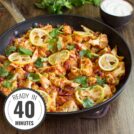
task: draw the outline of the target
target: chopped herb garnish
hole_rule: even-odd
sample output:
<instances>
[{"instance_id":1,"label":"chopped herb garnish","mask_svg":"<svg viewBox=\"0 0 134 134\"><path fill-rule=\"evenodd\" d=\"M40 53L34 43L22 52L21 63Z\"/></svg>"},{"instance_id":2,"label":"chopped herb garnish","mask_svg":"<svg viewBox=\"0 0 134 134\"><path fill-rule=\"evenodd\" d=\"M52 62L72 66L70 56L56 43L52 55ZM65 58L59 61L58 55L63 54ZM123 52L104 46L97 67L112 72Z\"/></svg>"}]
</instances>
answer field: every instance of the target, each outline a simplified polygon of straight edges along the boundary
<instances>
[{"instance_id":1,"label":"chopped herb garnish","mask_svg":"<svg viewBox=\"0 0 134 134\"><path fill-rule=\"evenodd\" d=\"M61 32L62 34L61 30L63 27L64 26L59 26L61 27L55 28L49 33L49 36L52 38L56 38Z\"/></svg>"},{"instance_id":2,"label":"chopped herb garnish","mask_svg":"<svg viewBox=\"0 0 134 134\"><path fill-rule=\"evenodd\" d=\"M44 58L40 57L36 60L35 64L36 68L37 66L38 68L43 67L43 62L48 60L46 59L48 58Z\"/></svg>"},{"instance_id":3,"label":"chopped herb garnish","mask_svg":"<svg viewBox=\"0 0 134 134\"><path fill-rule=\"evenodd\" d=\"M8 56L13 52L16 51L16 47L14 46L10 46L6 48L5 51L5 55Z\"/></svg>"},{"instance_id":4,"label":"chopped herb garnish","mask_svg":"<svg viewBox=\"0 0 134 134\"><path fill-rule=\"evenodd\" d=\"M9 72L3 67L0 67L0 75L1 77L5 77L8 76Z\"/></svg>"},{"instance_id":5,"label":"chopped herb garnish","mask_svg":"<svg viewBox=\"0 0 134 134\"><path fill-rule=\"evenodd\" d=\"M12 83L8 81L4 81L2 84L3 87L7 88L11 88L12 87Z\"/></svg>"},{"instance_id":6,"label":"chopped herb garnish","mask_svg":"<svg viewBox=\"0 0 134 134\"><path fill-rule=\"evenodd\" d=\"M77 77L74 81L74 82L78 83L82 85L82 87L88 87L87 78L86 76L81 76Z\"/></svg>"},{"instance_id":7,"label":"chopped herb garnish","mask_svg":"<svg viewBox=\"0 0 134 134\"><path fill-rule=\"evenodd\" d=\"M28 75L28 79L32 81L36 82L40 81L40 76L38 74L34 73L29 73Z\"/></svg>"},{"instance_id":8,"label":"chopped herb garnish","mask_svg":"<svg viewBox=\"0 0 134 134\"><path fill-rule=\"evenodd\" d=\"M7 60L6 60L3 65L5 68L9 66L11 62Z\"/></svg>"},{"instance_id":9,"label":"chopped herb garnish","mask_svg":"<svg viewBox=\"0 0 134 134\"><path fill-rule=\"evenodd\" d=\"M76 47L73 45L68 45L67 48L68 50L72 50Z\"/></svg>"},{"instance_id":10,"label":"chopped herb garnish","mask_svg":"<svg viewBox=\"0 0 134 134\"><path fill-rule=\"evenodd\" d=\"M11 80L14 76L14 74L10 72L9 72L8 76L6 78L7 80Z\"/></svg>"},{"instance_id":11,"label":"chopped herb garnish","mask_svg":"<svg viewBox=\"0 0 134 134\"><path fill-rule=\"evenodd\" d=\"M21 54L25 55L32 56L32 54L33 54L31 50L21 47L19 49L18 47L18 52Z\"/></svg>"},{"instance_id":12,"label":"chopped herb garnish","mask_svg":"<svg viewBox=\"0 0 134 134\"><path fill-rule=\"evenodd\" d=\"M86 57L90 59L95 57L95 58L99 56L100 55L98 55L94 53L92 53L88 50L81 50L79 54L80 54L81 57L85 56Z\"/></svg>"},{"instance_id":13,"label":"chopped herb garnish","mask_svg":"<svg viewBox=\"0 0 134 134\"><path fill-rule=\"evenodd\" d=\"M49 44L48 47L49 51L53 52L51 53L56 52L56 45L54 44Z\"/></svg>"},{"instance_id":14,"label":"chopped herb garnish","mask_svg":"<svg viewBox=\"0 0 134 134\"><path fill-rule=\"evenodd\" d=\"M61 50L62 46L62 38L59 37L57 43L57 49L60 50Z\"/></svg>"},{"instance_id":15,"label":"chopped herb garnish","mask_svg":"<svg viewBox=\"0 0 134 134\"><path fill-rule=\"evenodd\" d=\"M97 84L102 86L106 83L106 79L102 79L102 78L98 76L96 77L97 79Z\"/></svg>"},{"instance_id":16,"label":"chopped herb garnish","mask_svg":"<svg viewBox=\"0 0 134 134\"><path fill-rule=\"evenodd\" d=\"M94 104L94 103L91 99L87 98L83 100L83 107L85 108L89 108L93 106Z\"/></svg>"},{"instance_id":17,"label":"chopped herb garnish","mask_svg":"<svg viewBox=\"0 0 134 134\"><path fill-rule=\"evenodd\" d=\"M63 26L59 26L61 27L55 28L49 33L49 38L48 42L49 44L48 49L52 52L56 52L57 49L60 50L62 46L61 41L61 39L59 40L58 36L61 32L62 34L61 30Z\"/></svg>"},{"instance_id":18,"label":"chopped herb garnish","mask_svg":"<svg viewBox=\"0 0 134 134\"><path fill-rule=\"evenodd\" d=\"M91 59L93 57L91 52L88 50L81 50L80 52L80 56L83 57L83 56L87 57Z\"/></svg>"}]
</instances>

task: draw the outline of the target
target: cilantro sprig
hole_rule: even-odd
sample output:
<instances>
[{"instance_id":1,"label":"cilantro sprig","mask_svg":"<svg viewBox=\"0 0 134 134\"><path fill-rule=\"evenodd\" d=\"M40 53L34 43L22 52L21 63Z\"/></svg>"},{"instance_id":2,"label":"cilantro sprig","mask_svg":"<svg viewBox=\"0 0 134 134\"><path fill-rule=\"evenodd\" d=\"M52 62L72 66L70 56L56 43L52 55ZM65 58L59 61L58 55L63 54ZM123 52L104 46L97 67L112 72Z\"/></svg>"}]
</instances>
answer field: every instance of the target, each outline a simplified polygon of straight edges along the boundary
<instances>
[{"instance_id":1,"label":"cilantro sprig","mask_svg":"<svg viewBox=\"0 0 134 134\"><path fill-rule=\"evenodd\" d=\"M67 9L72 9L74 7L83 6L81 5L88 4L86 3L92 4L96 6L99 6L101 1L102 0L40 0L39 2L35 3L36 7L43 9L47 9L49 13L58 14L62 14L65 7Z\"/></svg>"},{"instance_id":2,"label":"cilantro sprig","mask_svg":"<svg viewBox=\"0 0 134 134\"><path fill-rule=\"evenodd\" d=\"M14 46L10 46L6 48L5 51L5 55L8 56L13 52L16 51L16 47Z\"/></svg>"},{"instance_id":3,"label":"cilantro sprig","mask_svg":"<svg viewBox=\"0 0 134 134\"><path fill-rule=\"evenodd\" d=\"M102 86L106 83L106 79L104 79L98 76L96 76L97 82L96 81L97 84Z\"/></svg>"},{"instance_id":4,"label":"cilantro sprig","mask_svg":"<svg viewBox=\"0 0 134 134\"><path fill-rule=\"evenodd\" d=\"M2 84L3 87L7 88L11 88L12 87L12 83L9 81L4 81Z\"/></svg>"},{"instance_id":5,"label":"cilantro sprig","mask_svg":"<svg viewBox=\"0 0 134 134\"><path fill-rule=\"evenodd\" d=\"M34 82L36 82L40 81L40 76L38 74L34 73L29 73L28 75L28 79Z\"/></svg>"},{"instance_id":6,"label":"cilantro sprig","mask_svg":"<svg viewBox=\"0 0 134 134\"><path fill-rule=\"evenodd\" d=\"M92 51L86 50L81 50L79 54L80 54L81 57L85 57L84 56L90 59L98 57L99 55L96 54L91 52Z\"/></svg>"},{"instance_id":7,"label":"cilantro sprig","mask_svg":"<svg viewBox=\"0 0 134 134\"><path fill-rule=\"evenodd\" d=\"M47 61L49 59L40 57L34 62L36 63L34 63L37 68L43 67L43 62Z\"/></svg>"},{"instance_id":8,"label":"cilantro sprig","mask_svg":"<svg viewBox=\"0 0 134 134\"><path fill-rule=\"evenodd\" d=\"M89 108L93 106L94 104L94 103L91 99L87 98L83 100L83 107L85 108Z\"/></svg>"},{"instance_id":9,"label":"cilantro sprig","mask_svg":"<svg viewBox=\"0 0 134 134\"><path fill-rule=\"evenodd\" d=\"M73 45L68 45L67 48L69 50L73 50L75 47L75 45L71 44Z\"/></svg>"},{"instance_id":10,"label":"cilantro sprig","mask_svg":"<svg viewBox=\"0 0 134 134\"><path fill-rule=\"evenodd\" d=\"M19 47L18 50L19 53L25 55L32 56L32 54L33 54L31 50L21 47Z\"/></svg>"},{"instance_id":11,"label":"cilantro sprig","mask_svg":"<svg viewBox=\"0 0 134 134\"><path fill-rule=\"evenodd\" d=\"M61 31L63 27L64 26L59 26L61 27L54 28L49 34L49 38L48 42L49 44L48 48L51 52L55 52L57 49L60 50L62 46L62 42L61 38L58 38L59 34L63 32Z\"/></svg>"},{"instance_id":12,"label":"cilantro sprig","mask_svg":"<svg viewBox=\"0 0 134 134\"><path fill-rule=\"evenodd\" d=\"M86 88L87 86L88 88L88 81L86 76L79 76L73 80L75 81L73 82L79 83L81 86Z\"/></svg>"},{"instance_id":13,"label":"cilantro sprig","mask_svg":"<svg viewBox=\"0 0 134 134\"><path fill-rule=\"evenodd\" d=\"M9 75L9 73L4 67L0 67L0 77L5 77Z\"/></svg>"}]
</instances>

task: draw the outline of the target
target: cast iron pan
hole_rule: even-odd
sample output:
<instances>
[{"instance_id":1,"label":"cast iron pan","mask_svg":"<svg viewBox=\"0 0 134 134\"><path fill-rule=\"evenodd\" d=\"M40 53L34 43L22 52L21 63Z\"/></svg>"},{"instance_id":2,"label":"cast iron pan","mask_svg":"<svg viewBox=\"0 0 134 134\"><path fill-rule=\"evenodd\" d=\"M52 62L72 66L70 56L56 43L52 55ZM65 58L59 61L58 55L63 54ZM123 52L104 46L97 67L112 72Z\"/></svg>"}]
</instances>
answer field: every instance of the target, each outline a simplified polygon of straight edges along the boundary
<instances>
[{"instance_id":1,"label":"cast iron pan","mask_svg":"<svg viewBox=\"0 0 134 134\"><path fill-rule=\"evenodd\" d=\"M117 91L113 97L106 101L91 108L80 110L81 111L62 113L47 113L47 115L52 116L56 116L75 115L80 113L87 112L91 113L103 108L113 101L123 90L124 88L124 86L127 81L131 71L132 63L131 54L127 44L124 40L115 30L108 26L91 18L87 18L78 16L68 15L51 15L47 16L41 16L30 19L23 22L19 23L12 27L0 36L0 53L1 55L4 51L4 50L13 38L17 37L24 33L29 29L38 25L39 24L50 24L54 26L65 24L71 25L74 29L78 30L82 30L80 26L83 25L95 31L98 31L102 33L106 33L107 34L109 39L109 43L112 48L115 47L116 44L118 48L118 54L124 56L126 71L124 78L122 79L117 87Z\"/></svg>"}]
</instances>

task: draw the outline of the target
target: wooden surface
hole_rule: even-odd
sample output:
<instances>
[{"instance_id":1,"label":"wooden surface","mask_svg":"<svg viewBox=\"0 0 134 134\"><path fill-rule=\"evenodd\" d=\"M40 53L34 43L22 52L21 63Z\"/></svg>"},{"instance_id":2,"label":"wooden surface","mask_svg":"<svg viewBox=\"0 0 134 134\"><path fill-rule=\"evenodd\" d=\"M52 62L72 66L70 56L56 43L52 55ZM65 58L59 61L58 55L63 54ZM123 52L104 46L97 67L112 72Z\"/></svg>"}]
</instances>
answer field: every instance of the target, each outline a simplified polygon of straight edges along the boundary
<instances>
[{"instance_id":1,"label":"wooden surface","mask_svg":"<svg viewBox=\"0 0 134 134\"><path fill-rule=\"evenodd\" d=\"M110 110L106 116L104 118L95 120L85 119L83 119L79 117L63 119L48 119L40 126L32 131L26 132L17 131L17 130L13 128L8 124L3 116L3 108L4 101L2 97L0 97L0 109L1 107L0 114L0 134L134 134L134 69L133 67L132 72L132 73L123 93L121 95L118 99L111 104L111 106ZM29 18L40 15L47 14L46 12L35 8L32 4L37 0L15 0L15 2L17 6L24 16L25 18ZM88 17L89 16L100 20L99 9L90 5L85 5L85 6L75 9L71 11L67 11L66 14L74 14ZM10 27L14 25L15 23L14 19L11 16L6 9L4 9L0 4L0 34L5 31ZM118 30L126 40L129 44L132 50L133 54L133 60L134 58L134 18L128 25Z\"/></svg>"}]
</instances>

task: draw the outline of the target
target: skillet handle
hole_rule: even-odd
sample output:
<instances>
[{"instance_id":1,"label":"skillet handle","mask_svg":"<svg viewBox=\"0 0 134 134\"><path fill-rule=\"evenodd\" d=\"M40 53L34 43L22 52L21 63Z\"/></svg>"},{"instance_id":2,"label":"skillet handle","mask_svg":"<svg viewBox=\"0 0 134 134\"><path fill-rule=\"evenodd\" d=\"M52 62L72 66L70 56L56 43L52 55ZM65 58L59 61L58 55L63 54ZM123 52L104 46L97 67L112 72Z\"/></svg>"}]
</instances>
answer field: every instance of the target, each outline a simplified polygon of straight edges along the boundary
<instances>
[{"instance_id":1,"label":"skillet handle","mask_svg":"<svg viewBox=\"0 0 134 134\"><path fill-rule=\"evenodd\" d=\"M15 20L18 24L19 23L25 21L25 20L24 16L23 16L15 5L13 1L14 0L0 0L0 1L2 4L9 12Z\"/></svg>"}]
</instances>

